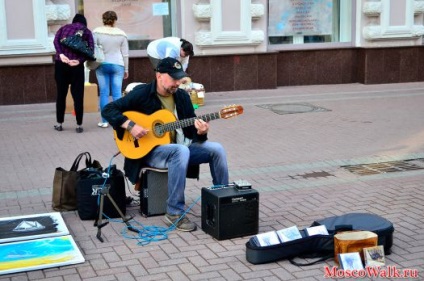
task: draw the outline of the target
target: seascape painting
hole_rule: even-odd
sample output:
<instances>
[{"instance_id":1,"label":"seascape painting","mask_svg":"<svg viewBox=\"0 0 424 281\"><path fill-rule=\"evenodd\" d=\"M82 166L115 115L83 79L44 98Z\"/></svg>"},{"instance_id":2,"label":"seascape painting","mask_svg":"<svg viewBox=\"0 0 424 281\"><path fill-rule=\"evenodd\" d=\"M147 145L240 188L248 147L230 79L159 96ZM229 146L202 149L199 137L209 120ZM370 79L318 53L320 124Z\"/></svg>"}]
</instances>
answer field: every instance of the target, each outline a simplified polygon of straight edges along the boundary
<instances>
[{"instance_id":1,"label":"seascape painting","mask_svg":"<svg viewBox=\"0 0 424 281\"><path fill-rule=\"evenodd\" d=\"M5 274L48 268L75 264L84 262L85 260L77 246L71 235L65 235L67 236L54 237L15 242L0 244L0 275Z\"/></svg>"}]
</instances>

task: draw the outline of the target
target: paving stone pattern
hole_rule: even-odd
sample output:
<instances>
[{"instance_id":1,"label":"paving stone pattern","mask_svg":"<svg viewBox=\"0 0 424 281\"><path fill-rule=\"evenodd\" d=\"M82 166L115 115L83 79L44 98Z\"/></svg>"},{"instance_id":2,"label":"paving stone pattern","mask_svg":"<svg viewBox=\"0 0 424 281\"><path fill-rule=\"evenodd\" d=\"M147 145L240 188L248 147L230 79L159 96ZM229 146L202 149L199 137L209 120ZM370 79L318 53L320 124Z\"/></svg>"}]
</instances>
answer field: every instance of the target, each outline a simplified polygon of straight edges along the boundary
<instances>
[{"instance_id":1,"label":"paving stone pattern","mask_svg":"<svg viewBox=\"0 0 424 281\"><path fill-rule=\"evenodd\" d=\"M407 83L403 84L369 85L356 84L286 87L270 90L206 93L205 104L197 110L198 114L215 112L225 105L238 104L244 106L244 113L236 118L212 121L208 139L223 143L228 153L231 180L247 180L259 193L259 233L296 225L300 228L307 227L316 219L353 212L368 212L380 215L393 222L395 229L392 253L386 257L386 263L400 270L411 269L417 270L422 278L424 267L424 187L424 172L419 169L362 174L356 174L343 167L351 165L374 164L424 158L424 83ZM96 238L97 228L93 226L93 221L81 221L76 212L63 212L62 216L86 260L83 264L0 276L0 280L199 280L324 280L324 266L334 267L333 260L307 267L294 266L286 260L260 265L251 265L245 258L245 244L251 236L218 241L201 229L201 202L199 198L201 188L212 184L207 165L202 165L199 182L190 178L187 182L186 195L187 206L194 204L188 215L200 228L190 233L171 231L167 239L141 246L138 240L130 238L125 226L118 218L102 228L103 244ZM0 217L51 212L51 195L53 175L56 167L69 168L79 152L88 151L106 167L117 150L111 128L98 128L99 113L85 113L84 118L84 134L75 134L75 118L66 114L63 132L54 132L55 104L35 104L31 105L1 106L0 115L0 176ZM145 218L140 215L137 204L127 207L127 213L134 215L135 226L165 226L160 216ZM280 110L301 108L292 105L306 105L310 108L323 109L283 114ZM124 158L120 155L111 161L122 170ZM138 198L133 186L129 184L126 195ZM375 280L396 280L392 277Z\"/></svg>"}]
</instances>

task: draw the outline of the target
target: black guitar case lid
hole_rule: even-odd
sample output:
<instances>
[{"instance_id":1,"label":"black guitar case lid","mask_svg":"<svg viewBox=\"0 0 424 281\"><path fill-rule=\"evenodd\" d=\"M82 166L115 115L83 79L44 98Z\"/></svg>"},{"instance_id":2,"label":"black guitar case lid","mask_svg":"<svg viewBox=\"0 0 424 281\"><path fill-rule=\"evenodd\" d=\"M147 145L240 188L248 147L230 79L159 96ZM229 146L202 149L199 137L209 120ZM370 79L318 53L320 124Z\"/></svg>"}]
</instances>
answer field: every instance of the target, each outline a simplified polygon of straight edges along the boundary
<instances>
[{"instance_id":1,"label":"black guitar case lid","mask_svg":"<svg viewBox=\"0 0 424 281\"><path fill-rule=\"evenodd\" d=\"M291 260L296 257L301 257L307 255L315 254L315 257L320 257L328 258L328 254L334 255L334 236L338 231L357 230L365 230L375 232L378 236L378 245L384 245L385 254L390 254L393 241L393 236L394 228L392 223L383 217L374 214L364 213L350 213L342 215L330 217L314 221L311 226L325 225L330 235L321 235L307 236L304 230L300 230L303 238L270 246L259 246L255 240L255 236L251 237L246 244L246 257L247 261L253 264L260 264L287 259Z\"/></svg>"},{"instance_id":2,"label":"black guitar case lid","mask_svg":"<svg viewBox=\"0 0 424 281\"><path fill-rule=\"evenodd\" d=\"M365 230L373 232L378 235L378 245L383 245L385 252L387 255L391 253L391 248L393 243L393 239L394 227L392 223L386 219L378 215L369 213L349 213L344 215L329 217L324 219L318 220L313 222L312 226L325 225L330 235L335 235L338 231L349 230Z\"/></svg>"}]
</instances>

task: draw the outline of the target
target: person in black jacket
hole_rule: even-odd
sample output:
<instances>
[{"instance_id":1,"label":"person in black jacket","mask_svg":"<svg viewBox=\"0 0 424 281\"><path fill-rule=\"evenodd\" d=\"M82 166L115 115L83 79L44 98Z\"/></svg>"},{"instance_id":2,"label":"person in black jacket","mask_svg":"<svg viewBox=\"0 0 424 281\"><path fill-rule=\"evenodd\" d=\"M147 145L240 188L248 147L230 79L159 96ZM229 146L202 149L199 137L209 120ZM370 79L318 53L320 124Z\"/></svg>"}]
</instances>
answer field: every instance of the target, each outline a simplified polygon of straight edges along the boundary
<instances>
[{"instance_id":1,"label":"person in black jacket","mask_svg":"<svg viewBox=\"0 0 424 281\"><path fill-rule=\"evenodd\" d=\"M229 181L226 153L222 145L216 142L207 141L207 135L209 128L209 124L201 119L197 119L189 95L183 89L179 89L181 79L187 76L180 62L173 58L167 57L160 62L156 69L156 78L153 82L137 86L125 96L105 106L101 113L103 118L107 120L116 131L117 138L122 138L126 129L135 140L140 140L142 146L142 138L153 133L151 129L142 127L122 113L134 111L144 114L145 118L161 109L166 109L173 113L178 120L195 118L194 124L171 132L171 143L156 146L147 154L139 159L131 159L126 155L124 166L126 175L132 183L136 183L138 178L141 167L168 168L168 189L167 212L163 220L168 226L175 225L178 230L185 231L192 231L196 229L196 225L183 215L185 210L185 201L184 192L186 184L186 178L189 168L197 169L201 163L209 163L213 185L227 185Z\"/></svg>"},{"instance_id":2,"label":"person in black jacket","mask_svg":"<svg viewBox=\"0 0 424 281\"><path fill-rule=\"evenodd\" d=\"M77 133L82 133L83 129L82 125L83 121L84 105L84 86L85 80L84 63L87 59L85 56L61 44L60 41L65 38L75 35L77 31L82 30L82 39L87 42L88 46L92 49L94 48L94 42L92 33L87 27L87 21L83 14L76 14L73 19L71 24L64 25L57 31L53 42L56 52L54 59L55 61L55 73L54 75L57 87L56 108L56 118L57 124L53 126L55 130L62 131L63 129L62 125L64 122L66 106L66 97L68 93L68 90L70 90L74 103L74 107L77 125L76 130Z\"/></svg>"}]
</instances>

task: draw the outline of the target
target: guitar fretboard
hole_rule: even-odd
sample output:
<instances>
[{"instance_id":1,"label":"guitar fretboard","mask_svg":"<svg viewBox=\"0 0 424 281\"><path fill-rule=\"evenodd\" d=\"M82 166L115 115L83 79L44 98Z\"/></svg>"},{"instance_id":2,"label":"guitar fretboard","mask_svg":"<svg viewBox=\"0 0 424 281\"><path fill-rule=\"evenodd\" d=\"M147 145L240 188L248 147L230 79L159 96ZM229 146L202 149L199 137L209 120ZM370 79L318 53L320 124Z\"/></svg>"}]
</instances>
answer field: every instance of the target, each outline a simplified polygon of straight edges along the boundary
<instances>
[{"instance_id":1,"label":"guitar fretboard","mask_svg":"<svg viewBox=\"0 0 424 281\"><path fill-rule=\"evenodd\" d=\"M197 117L190 118L182 120L179 120L172 122L160 125L159 125L154 129L156 130L160 133L173 131L180 128L184 128L193 125L196 119L201 119L206 122L209 121L221 118L219 111L214 113L211 113L197 116Z\"/></svg>"}]
</instances>

